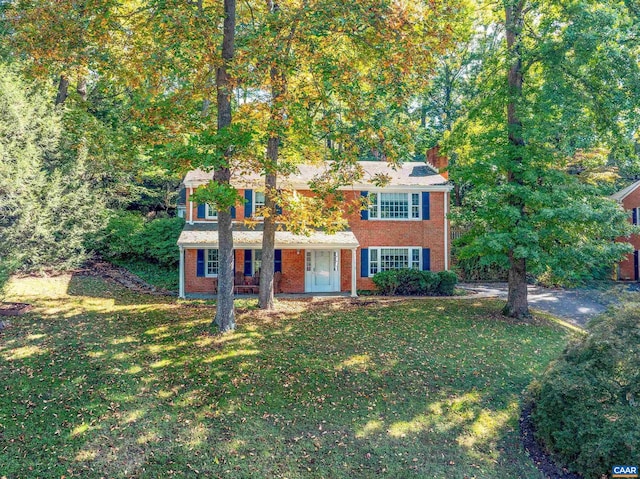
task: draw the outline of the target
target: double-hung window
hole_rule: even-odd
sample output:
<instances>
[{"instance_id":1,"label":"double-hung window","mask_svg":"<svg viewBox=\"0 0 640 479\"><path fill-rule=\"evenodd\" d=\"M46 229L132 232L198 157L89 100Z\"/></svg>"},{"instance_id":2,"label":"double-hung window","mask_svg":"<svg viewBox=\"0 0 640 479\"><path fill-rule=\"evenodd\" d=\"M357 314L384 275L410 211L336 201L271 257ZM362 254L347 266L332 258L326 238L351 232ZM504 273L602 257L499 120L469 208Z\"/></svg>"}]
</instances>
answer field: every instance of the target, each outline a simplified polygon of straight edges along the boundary
<instances>
[{"instance_id":1,"label":"double-hung window","mask_svg":"<svg viewBox=\"0 0 640 479\"><path fill-rule=\"evenodd\" d=\"M258 216L260 217L262 216L261 211L262 207L263 209L265 205L265 193L263 192L258 191L254 191L253 212L254 216Z\"/></svg>"},{"instance_id":2,"label":"double-hung window","mask_svg":"<svg viewBox=\"0 0 640 479\"><path fill-rule=\"evenodd\" d=\"M262 250L253 250L252 259L252 270L254 275L260 272L262 261Z\"/></svg>"},{"instance_id":3,"label":"double-hung window","mask_svg":"<svg viewBox=\"0 0 640 479\"><path fill-rule=\"evenodd\" d=\"M219 258L218 249L207 249L206 252L206 276L211 277L218 276L219 268Z\"/></svg>"},{"instance_id":4,"label":"double-hung window","mask_svg":"<svg viewBox=\"0 0 640 479\"><path fill-rule=\"evenodd\" d=\"M421 260L421 248L416 247L400 248L381 247L379 248L369 248L369 275L372 276L377 273L382 271L408 268L420 270Z\"/></svg>"},{"instance_id":5,"label":"double-hung window","mask_svg":"<svg viewBox=\"0 0 640 479\"><path fill-rule=\"evenodd\" d=\"M381 219L385 220L404 219L420 219L420 193L409 193L395 192L391 193L379 192L371 192L369 195L369 219Z\"/></svg>"},{"instance_id":6,"label":"double-hung window","mask_svg":"<svg viewBox=\"0 0 640 479\"><path fill-rule=\"evenodd\" d=\"M208 219L217 219L218 215L217 209L211 205L207 204L205 206L205 218Z\"/></svg>"}]
</instances>

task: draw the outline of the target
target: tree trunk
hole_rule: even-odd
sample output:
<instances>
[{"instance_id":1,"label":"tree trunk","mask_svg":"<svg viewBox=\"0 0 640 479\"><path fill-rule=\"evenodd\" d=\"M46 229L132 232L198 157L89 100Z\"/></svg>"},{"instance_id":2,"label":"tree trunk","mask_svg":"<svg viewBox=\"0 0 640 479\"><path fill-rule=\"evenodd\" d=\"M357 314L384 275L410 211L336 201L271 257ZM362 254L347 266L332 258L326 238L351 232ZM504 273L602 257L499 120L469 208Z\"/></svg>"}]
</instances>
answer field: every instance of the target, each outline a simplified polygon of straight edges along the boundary
<instances>
[{"instance_id":1,"label":"tree trunk","mask_svg":"<svg viewBox=\"0 0 640 479\"><path fill-rule=\"evenodd\" d=\"M524 319L530 317L530 313L528 308L526 272L526 258L515 258L512 250L509 253L510 268L508 274L508 279L509 285L507 303L503 310L503 314L507 316L519 319Z\"/></svg>"},{"instance_id":2,"label":"tree trunk","mask_svg":"<svg viewBox=\"0 0 640 479\"><path fill-rule=\"evenodd\" d=\"M64 74L60 76L57 93L55 101L55 105L63 104L68 96L69 80Z\"/></svg>"},{"instance_id":3,"label":"tree trunk","mask_svg":"<svg viewBox=\"0 0 640 479\"><path fill-rule=\"evenodd\" d=\"M265 194L265 208L270 212L264 219L264 226L262 242L262 262L260 274L259 299L259 308L269 310L274 309L274 280L275 240L276 225L275 210L275 202L272 195L275 191L277 183L277 177L275 172L267 174L265 180L266 193ZM267 150L267 159L276 163L278 157L279 137L269 138Z\"/></svg>"},{"instance_id":4,"label":"tree trunk","mask_svg":"<svg viewBox=\"0 0 640 479\"><path fill-rule=\"evenodd\" d=\"M523 14L524 0L506 0L505 6L506 36L509 59L511 64L508 74L509 95L507 105L508 140L512 147L513 157L511 161L513 166L507 175L507 182L519 185L523 184L521 169L517 167L523 162L522 150L525 145L522 129L522 122L518 116L517 105L522 96L523 79L521 51L520 46L523 21ZM510 265L508 276L509 287L507 304L503 311L505 315L519 319L531 316L528 309L526 275L526 258L515 256L513 247L508 252ZM518 208L520 214L515 223L516 228L526 215L523 199L517 196L511 196L508 201L512 205Z\"/></svg>"},{"instance_id":5,"label":"tree trunk","mask_svg":"<svg viewBox=\"0 0 640 479\"><path fill-rule=\"evenodd\" d=\"M259 297L259 308L269 310L274 309L274 270L275 248L276 216L276 207L274 196L277 186L277 175L280 140L279 134L273 133L269 138L267 148L265 187L265 204L268 214L264 219L264 225L262 247L262 263L260 276ZM271 94L270 120L272 125L281 125L285 118L283 103L283 97L286 92L287 84L286 74L282 72L276 62L280 59L276 58L270 70ZM280 10L278 2L273 0L267 0L267 6L272 14ZM285 46L285 51L289 51L289 46Z\"/></svg>"},{"instance_id":6,"label":"tree trunk","mask_svg":"<svg viewBox=\"0 0 640 479\"><path fill-rule=\"evenodd\" d=\"M81 77L78 82L76 89L76 90L82 101L87 101L87 87L86 78L82 77Z\"/></svg>"},{"instance_id":7,"label":"tree trunk","mask_svg":"<svg viewBox=\"0 0 640 479\"><path fill-rule=\"evenodd\" d=\"M220 332L231 331L235 329L235 315L233 291L234 274L233 267L233 248L232 221L230 209L222 209L218 214L218 251L219 257L218 292L215 322ZM225 15L223 28L222 57L223 62L218 68L216 73L217 103L218 116L217 121L218 131L230 127L232 120L231 102L232 88L227 69L234 55L235 20L236 0L224 0L224 9ZM231 150L226 150L225 155L226 161L224 166L217 168L214 173L214 181L229 185L230 179L230 168Z\"/></svg>"}]
</instances>

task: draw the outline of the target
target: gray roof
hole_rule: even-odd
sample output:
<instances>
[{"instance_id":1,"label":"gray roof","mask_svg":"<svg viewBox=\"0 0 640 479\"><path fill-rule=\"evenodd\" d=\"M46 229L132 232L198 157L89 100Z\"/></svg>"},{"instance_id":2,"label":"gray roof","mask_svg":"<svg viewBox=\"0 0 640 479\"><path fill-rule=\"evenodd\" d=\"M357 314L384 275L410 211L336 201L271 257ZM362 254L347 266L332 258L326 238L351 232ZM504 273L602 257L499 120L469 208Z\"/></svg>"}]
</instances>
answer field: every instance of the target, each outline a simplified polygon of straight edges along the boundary
<instances>
[{"instance_id":1,"label":"gray roof","mask_svg":"<svg viewBox=\"0 0 640 479\"><path fill-rule=\"evenodd\" d=\"M640 179L632 184L625 188L612 195L611 194L611 198L617 200L617 201L621 201L634 191L640 186Z\"/></svg>"},{"instance_id":2,"label":"gray roof","mask_svg":"<svg viewBox=\"0 0 640 479\"><path fill-rule=\"evenodd\" d=\"M334 234L329 234L319 231L314 232L309 235L299 235L284 231L277 231L275 237L275 248L280 249L338 248L346 249L359 247L359 243L351 231L341 231ZM218 223L208 223L186 224L178 240L178 245L186 247L210 247L214 248L218 246ZM258 225L254 230L241 223L233 223L233 231L234 249L262 249L262 225Z\"/></svg>"},{"instance_id":3,"label":"gray roof","mask_svg":"<svg viewBox=\"0 0 640 479\"><path fill-rule=\"evenodd\" d=\"M387 162L373 161L361 161L357 163L364 173L363 178L356 184L348 186L356 187L361 186L370 187L374 185L375 178L381 175L389 176L389 182L387 186L447 186L447 180L423 162L406 162L397 167L390 166ZM311 165L300 165L297 172L288 176L282 180L280 186L285 187L289 186L296 187L306 186L310 180L328 171L328 162L317 166ZM256 173L238 172L232 175L232 184L237 187L260 186L264 185L264 178ZM207 172L198 169L188 172L183 182L188 186L198 186L207 182L213 178L213 172Z\"/></svg>"}]
</instances>

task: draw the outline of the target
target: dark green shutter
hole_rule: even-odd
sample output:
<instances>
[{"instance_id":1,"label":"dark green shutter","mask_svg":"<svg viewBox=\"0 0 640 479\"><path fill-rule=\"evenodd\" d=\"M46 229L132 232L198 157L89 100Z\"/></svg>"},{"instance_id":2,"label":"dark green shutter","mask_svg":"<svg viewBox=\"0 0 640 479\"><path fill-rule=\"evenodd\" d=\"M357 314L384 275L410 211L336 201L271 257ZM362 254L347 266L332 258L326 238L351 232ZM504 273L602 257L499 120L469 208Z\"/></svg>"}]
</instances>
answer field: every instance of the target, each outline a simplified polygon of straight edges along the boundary
<instances>
[{"instance_id":1,"label":"dark green shutter","mask_svg":"<svg viewBox=\"0 0 640 479\"><path fill-rule=\"evenodd\" d=\"M197 249L197 277L204 277L205 275L205 250L201 249Z\"/></svg>"}]
</instances>

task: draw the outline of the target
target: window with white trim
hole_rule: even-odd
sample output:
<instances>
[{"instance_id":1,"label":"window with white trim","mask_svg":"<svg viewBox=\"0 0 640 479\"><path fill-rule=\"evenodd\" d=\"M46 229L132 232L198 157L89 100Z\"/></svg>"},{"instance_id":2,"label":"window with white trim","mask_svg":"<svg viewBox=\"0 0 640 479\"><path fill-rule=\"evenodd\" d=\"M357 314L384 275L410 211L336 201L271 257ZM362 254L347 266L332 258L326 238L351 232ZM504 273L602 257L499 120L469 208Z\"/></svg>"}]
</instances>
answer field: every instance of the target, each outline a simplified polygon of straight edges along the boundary
<instances>
[{"instance_id":1,"label":"window with white trim","mask_svg":"<svg viewBox=\"0 0 640 479\"><path fill-rule=\"evenodd\" d=\"M217 219L218 217L218 213L216 209L212 206L206 203L205 208L205 218L208 219Z\"/></svg>"},{"instance_id":2,"label":"window with white trim","mask_svg":"<svg viewBox=\"0 0 640 479\"><path fill-rule=\"evenodd\" d=\"M634 208L635 212L635 222L632 224L636 225L640 225L640 208Z\"/></svg>"},{"instance_id":3,"label":"window with white trim","mask_svg":"<svg viewBox=\"0 0 640 479\"><path fill-rule=\"evenodd\" d=\"M206 249L206 272L205 276L212 277L218 276L219 268L219 254L218 249Z\"/></svg>"},{"instance_id":4,"label":"window with white trim","mask_svg":"<svg viewBox=\"0 0 640 479\"><path fill-rule=\"evenodd\" d=\"M253 250L252 255L252 270L253 274L259 273L261 268L262 262L262 250Z\"/></svg>"},{"instance_id":5,"label":"window with white trim","mask_svg":"<svg viewBox=\"0 0 640 479\"><path fill-rule=\"evenodd\" d=\"M369 277L377 273L382 271L408 268L421 270L421 257L422 253L421 248L416 247L402 248L392 248L387 247L383 248L369 248Z\"/></svg>"},{"instance_id":6,"label":"window with white trim","mask_svg":"<svg viewBox=\"0 0 640 479\"><path fill-rule=\"evenodd\" d=\"M369 219L381 219L385 220L402 219L420 219L421 199L420 193L408 193L396 192L390 193L378 192L380 193L372 192L369 195Z\"/></svg>"},{"instance_id":7,"label":"window with white trim","mask_svg":"<svg viewBox=\"0 0 640 479\"><path fill-rule=\"evenodd\" d=\"M265 204L265 196L264 192L256 191L254 189L253 194L253 213L255 217L258 211L262 208L264 208Z\"/></svg>"}]
</instances>

